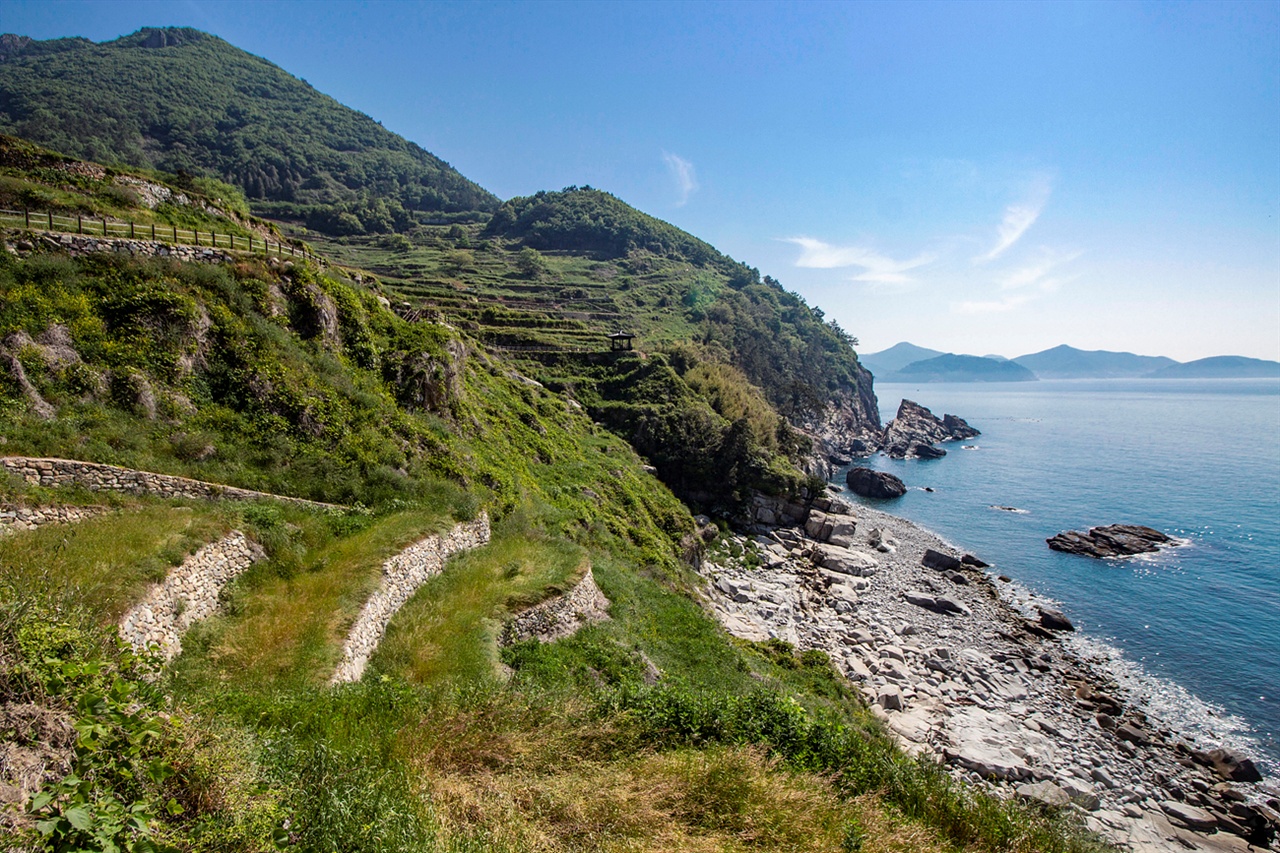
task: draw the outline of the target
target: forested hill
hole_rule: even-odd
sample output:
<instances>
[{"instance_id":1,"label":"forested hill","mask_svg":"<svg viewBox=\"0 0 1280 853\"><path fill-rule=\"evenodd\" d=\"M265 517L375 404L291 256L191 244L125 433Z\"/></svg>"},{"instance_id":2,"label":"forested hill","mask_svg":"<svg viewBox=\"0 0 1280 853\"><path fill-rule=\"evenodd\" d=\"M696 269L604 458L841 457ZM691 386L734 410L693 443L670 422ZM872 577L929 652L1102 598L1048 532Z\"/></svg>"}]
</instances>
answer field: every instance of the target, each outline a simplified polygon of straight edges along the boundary
<instances>
[{"instance_id":1,"label":"forested hill","mask_svg":"<svg viewBox=\"0 0 1280 853\"><path fill-rule=\"evenodd\" d=\"M435 156L275 66L216 37L190 28L145 29L104 44L76 38L39 41L12 35L0 36L0 130L85 159L219 178L242 188L257 213L306 219L311 226L333 233L381 232L406 229L422 219L460 218L493 212L499 200Z\"/></svg>"},{"instance_id":2,"label":"forested hill","mask_svg":"<svg viewBox=\"0 0 1280 853\"><path fill-rule=\"evenodd\" d=\"M663 221L643 213L610 194L588 187L568 187L562 192L540 192L530 197L518 197L504 203L493 216L486 230L487 235L519 240L526 245L542 250L558 250L616 258L638 250L660 255L679 256L698 265L713 264L727 268L738 266L707 243Z\"/></svg>"}]
</instances>

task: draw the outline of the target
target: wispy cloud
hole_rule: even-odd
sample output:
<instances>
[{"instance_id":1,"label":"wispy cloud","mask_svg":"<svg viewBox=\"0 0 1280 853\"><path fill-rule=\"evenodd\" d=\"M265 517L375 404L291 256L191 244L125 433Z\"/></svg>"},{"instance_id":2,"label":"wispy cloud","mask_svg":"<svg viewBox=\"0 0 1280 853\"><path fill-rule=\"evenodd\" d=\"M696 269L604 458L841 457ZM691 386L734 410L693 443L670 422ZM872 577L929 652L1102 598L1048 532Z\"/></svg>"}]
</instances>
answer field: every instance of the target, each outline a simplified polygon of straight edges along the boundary
<instances>
[{"instance_id":1,"label":"wispy cloud","mask_svg":"<svg viewBox=\"0 0 1280 853\"><path fill-rule=\"evenodd\" d=\"M1047 202L1051 191L1050 182L1045 176L1036 179L1026 198L1005 208L1003 217L997 228L997 239L990 250L974 259L975 263L989 262L999 257L1015 244L1031 227L1037 221Z\"/></svg>"},{"instance_id":2,"label":"wispy cloud","mask_svg":"<svg viewBox=\"0 0 1280 853\"><path fill-rule=\"evenodd\" d=\"M1080 257L1082 253L1078 251L1066 253L1056 252L1046 248L1041 248L1036 259L1006 273L995 280L1003 290L1011 290L1033 287L1037 287L1041 290L1052 287L1063 280L1049 275L1060 267Z\"/></svg>"},{"instance_id":3,"label":"wispy cloud","mask_svg":"<svg viewBox=\"0 0 1280 853\"><path fill-rule=\"evenodd\" d=\"M696 173L692 162L672 153L663 151L662 156L670 174L675 182L680 196L676 206L683 206L698 188Z\"/></svg>"},{"instance_id":4,"label":"wispy cloud","mask_svg":"<svg viewBox=\"0 0 1280 853\"><path fill-rule=\"evenodd\" d=\"M784 240L801 247L801 254L795 265L802 268L831 269L853 267L861 268L863 272L853 276L851 281L886 284L901 284L913 281L906 273L931 262L935 259L933 255L925 254L906 260L896 260L864 247L854 246L834 246L812 238L804 237L795 237Z\"/></svg>"},{"instance_id":5,"label":"wispy cloud","mask_svg":"<svg viewBox=\"0 0 1280 853\"><path fill-rule=\"evenodd\" d=\"M1077 277L1061 268L1080 257L1082 252L1060 252L1042 246L1035 259L995 277L994 282L1004 294L994 299L964 301L952 304L952 311L957 314L968 315L999 313L1013 310L1053 292Z\"/></svg>"}]
</instances>

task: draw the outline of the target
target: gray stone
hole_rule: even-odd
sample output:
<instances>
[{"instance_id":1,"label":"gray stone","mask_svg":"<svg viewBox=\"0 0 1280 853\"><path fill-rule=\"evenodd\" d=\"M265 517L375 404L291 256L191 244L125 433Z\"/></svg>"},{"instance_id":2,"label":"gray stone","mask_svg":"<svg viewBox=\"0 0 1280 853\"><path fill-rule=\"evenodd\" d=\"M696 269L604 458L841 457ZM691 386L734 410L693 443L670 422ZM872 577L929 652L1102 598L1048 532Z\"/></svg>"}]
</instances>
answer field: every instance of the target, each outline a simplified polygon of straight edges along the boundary
<instances>
[{"instance_id":1,"label":"gray stone","mask_svg":"<svg viewBox=\"0 0 1280 853\"><path fill-rule=\"evenodd\" d=\"M1049 781L1041 781L1041 782L1021 784L1015 791L1020 798L1036 801L1048 806L1061 808L1070 805L1072 798L1061 788Z\"/></svg>"},{"instance_id":2,"label":"gray stone","mask_svg":"<svg viewBox=\"0 0 1280 853\"><path fill-rule=\"evenodd\" d=\"M1217 827L1218 821L1210 813L1198 807L1184 803L1168 800L1160 803L1160 807L1169 817L1193 830L1205 832L1211 831Z\"/></svg>"}]
</instances>

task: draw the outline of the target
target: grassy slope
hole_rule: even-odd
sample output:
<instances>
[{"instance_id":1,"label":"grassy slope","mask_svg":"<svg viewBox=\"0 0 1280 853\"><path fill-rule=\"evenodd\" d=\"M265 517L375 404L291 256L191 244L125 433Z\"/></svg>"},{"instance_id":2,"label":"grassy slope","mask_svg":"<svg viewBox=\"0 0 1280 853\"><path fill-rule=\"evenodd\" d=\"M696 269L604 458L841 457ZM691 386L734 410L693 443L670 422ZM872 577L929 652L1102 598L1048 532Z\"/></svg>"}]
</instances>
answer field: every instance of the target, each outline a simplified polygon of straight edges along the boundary
<instances>
[{"instance_id":1,"label":"grassy slope","mask_svg":"<svg viewBox=\"0 0 1280 853\"><path fill-rule=\"evenodd\" d=\"M0 540L0 686L5 698L64 710L116 737L139 737L136 754L107 738L87 743L77 767L101 816L113 797L152 808L158 834L187 850L269 849L281 831L306 850L621 850L864 849L1085 850L1031 812L990 802L897 755L872 717L821 657L732 641L700 610L693 591L697 579L680 560L692 529L688 511L642 467L632 448L596 426L560 393L520 382L506 363L474 351L446 328L404 323L343 275L248 262L228 268L97 259L13 258L0 254L0 341L21 330L37 340L53 323L66 326L81 362L51 364L34 344L17 350L30 381L58 411L54 421L37 420L12 382L0 387L0 429L6 452L69 455L369 506L339 514L262 504L214 506L116 497L113 517ZM167 681L151 687L108 639L113 618L166 564L231 527L247 530L271 555L231 586L224 614L192 631ZM348 626L388 552L483 505L498 521L494 544L456 561L406 606L364 683L336 690L322 686ZM586 559L613 603L612 620L548 647L526 642L498 655L493 629L509 610L566 586ZM3 492L11 501L93 503L102 497L8 483ZM117 676L127 714L82 701ZM663 674L656 686L644 683L649 663Z\"/></svg>"}]
</instances>

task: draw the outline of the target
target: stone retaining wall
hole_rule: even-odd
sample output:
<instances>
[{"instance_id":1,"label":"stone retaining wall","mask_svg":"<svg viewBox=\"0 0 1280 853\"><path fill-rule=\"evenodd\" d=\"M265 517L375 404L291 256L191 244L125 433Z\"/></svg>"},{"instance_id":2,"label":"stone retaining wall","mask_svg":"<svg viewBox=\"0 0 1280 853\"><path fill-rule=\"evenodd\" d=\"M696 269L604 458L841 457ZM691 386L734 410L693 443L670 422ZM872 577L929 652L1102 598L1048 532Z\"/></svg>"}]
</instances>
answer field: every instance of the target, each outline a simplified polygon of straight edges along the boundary
<instances>
[{"instance_id":1,"label":"stone retaining wall","mask_svg":"<svg viewBox=\"0 0 1280 853\"><path fill-rule=\"evenodd\" d=\"M129 610L119 624L120 635L138 651L154 646L166 662L181 653L181 636L192 624L213 614L218 607L220 593L226 584L263 556L262 551L239 531L234 531L226 537L202 547L168 575L164 582L153 587L143 601Z\"/></svg>"},{"instance_id":2,"label":"stone retaining wall","mask_svg":"<svg viewBox=\"0 0 1280 853\"><path fill-rule=\"evenodd\" d=\"M63 459L9 456L0 458L0 468L21 477L29 484L50 487L78 484L92 491L116 491L165 497L247 500L271 499L295 504L331 509L347 509L342 506L211 483L182 477L141 471L104 464Z\"/></svg>"},{"instance_id":3,"label":"stone retaining wall","mask_svg":"<svg viewBox=\"0 0 1280 853\"><path fill-rule=\"evenodd\" d=\"M33 530L42 525L54 523L73 523L105 512L107 508L100 506L83 507L63 506L27 507L0 503L0 536L20 531Z\"/></svg>"},{"instance_id":4,"label":"stone retaining wall","mask_svg":"<svg viewBox=\"0 0 1280 853\"><path fill-rule=\"evenodd\" d=\"M592 572L589 567L583 578L567 593L529 608L516 615L505 627L499 641L502 647L535 637L541 642L549 642L573 635L583 626L608 619L609 602L595 582Z\"/></svg>"},{"instance_id":5,"label":"stone retaining wall","mask_svg":"<svg viewBox=\"0 0 1280 853\"><path fill-rule=\"evenodd\" d=\"M227 250L205 246L187 245L131 238L115 238L100 236L72 234L43 234L18 241L17 248L40 246L76 256L103 253L127 254L136 257L167 257L186 262L224 263L236 259Z\"/></svg>"},{"instance_id":6,"label":"stone retaining wall","mask_svg":"<svg viewBox=\"0 0 1280 853\"><path fill-rule=\"evenodd\" d=\"M482 513L475 521L458 524L444 535L427 537L387 560L383 566L383 577L379 587L367 601L345 642L341 661L331 680L333 684L358 681L362 676L368 661L380 642L393 615L413 594L422 583L441 572L448 557L456 553L482 546L490 540L490 527L487 513Z\"/></svg>"}]
</instances>

